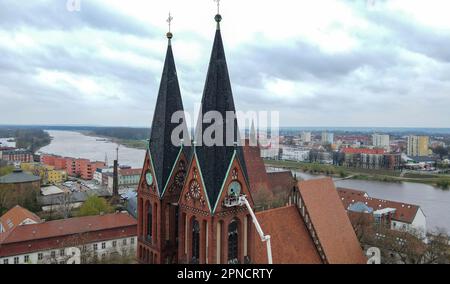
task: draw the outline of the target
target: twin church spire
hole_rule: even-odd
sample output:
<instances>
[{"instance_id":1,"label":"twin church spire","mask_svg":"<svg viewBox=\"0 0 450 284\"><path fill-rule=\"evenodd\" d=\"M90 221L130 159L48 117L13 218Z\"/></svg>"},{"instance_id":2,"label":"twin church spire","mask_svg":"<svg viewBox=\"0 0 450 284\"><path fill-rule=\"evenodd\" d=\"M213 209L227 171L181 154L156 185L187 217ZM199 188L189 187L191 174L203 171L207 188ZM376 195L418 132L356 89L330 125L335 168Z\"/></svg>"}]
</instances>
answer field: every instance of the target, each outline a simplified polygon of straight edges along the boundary
<instances>
[{"instance_id":1,"label":"twin church spire","mask_svg":"<svg viewBox=\"0 0 450 284\"><path fill-rule=\"evenodd\" d=\"M239 132L236 118L227 119L227 112L235 113L235 108L220 27L221 18L218 0L218 13L215 17L217 26L201 103L200 117L198 120L194 140L201 141L204 132L213 123L205 123L202 118L209 112L219 112L224 120L213 122L223 128L223 145L208 146L203 143L198 143L192 147L192 151L198 160L200 170L210 204L215 204L219 195L230 164L236 155L246 176L246 172L242 148L240 144ZM171 117L174 112L184 110L172 50L171 40L173 36L171 29L172 16L169 14L168 22L169 26L167 51L151 132L149 148L157 182L160 193L164 192L164 186L169 178L173 167L182 146L178 145L172 145L171 140L172 131L179 125L171 122ZM232 137L226 137L231 126L233 130ZM184 141L190 141L188 137L182 137ZM231 138L236 145L228 143ZM187 157L192 157L190 152Z\"/></svg>"},{"instance_id":2,"label":"twin church spire","mask_svg":"<svg viewBox=\"0 0 450 284\"><path fill-rule=\"evenodd\" d=\"M169 22L169 32L167 33L168 43L164 66L159 89L155 110L151 128L151 132L149 144L149 149L154 170L157 185L160 196L164 192L164 188L169 178L174 164L180 152L181 145L173 145L171 136L177 125L171 123L172 115L177 112L183 112L184 110L172 48L171 40L173 36L170 29L172 17L169 13L168 24ZM188 141L189 137L183 137Z\"/></svg>"}]
</instances>

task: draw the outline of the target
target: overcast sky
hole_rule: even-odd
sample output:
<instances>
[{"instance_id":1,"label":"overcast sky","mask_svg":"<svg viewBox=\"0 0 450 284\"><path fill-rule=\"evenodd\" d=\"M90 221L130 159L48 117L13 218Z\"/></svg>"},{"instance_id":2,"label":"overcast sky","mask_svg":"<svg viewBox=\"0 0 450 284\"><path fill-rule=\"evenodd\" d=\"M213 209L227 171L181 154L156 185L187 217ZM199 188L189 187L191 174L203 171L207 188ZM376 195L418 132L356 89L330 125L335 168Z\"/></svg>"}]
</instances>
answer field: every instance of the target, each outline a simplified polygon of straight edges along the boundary
<instances>
[{"instance_id":1,"label":"overcast sky","mask_svg":"<svg viewBox=\"0 0 450 284\"><path fill-rule=\"evenodd\" d=\"M408 127L450 127L450 1L378 0L332 1L268 0L223 0L221 6L223 36L236 106L240 111L259 110L279 111L282 126L385 126ZM65 124L119 126L150 126L159 85L167 43L166 39L168 10L173 13L173 47L185 108L190 111L200 102L215 29L215 3L211 0L138 1L134 0L81 0L81 12L69 12L66 7L66 0L36 0L30 1L0 0L0 124Z\"/></svg>"}]
</instances>

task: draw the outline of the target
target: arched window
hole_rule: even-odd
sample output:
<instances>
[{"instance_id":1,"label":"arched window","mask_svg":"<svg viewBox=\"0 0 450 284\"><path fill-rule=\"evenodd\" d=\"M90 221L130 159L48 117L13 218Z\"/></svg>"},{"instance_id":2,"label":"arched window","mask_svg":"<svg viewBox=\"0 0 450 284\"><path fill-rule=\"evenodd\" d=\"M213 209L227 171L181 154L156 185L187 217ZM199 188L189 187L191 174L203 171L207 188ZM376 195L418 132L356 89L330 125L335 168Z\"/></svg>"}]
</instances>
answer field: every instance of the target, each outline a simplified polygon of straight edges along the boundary
<instances>
[{"instance_id":1,"label":"arched window","mask_svg":"<svg viewBox=\"0 0 450 284\"><path fill-rule=\"evenodd\" d=\"M178 237L179 227L178 229L179 223L179 208L177 205L175 208L175 229L176 243L178 248Z\"/></svg>"},{"instance_id":2,"label":"arched window","mask_svg":"<svg viewBox=\"0 0 450 284\"><path fill-rule=\"evenodd\" d=\"M138 211L139 227L139 236L143 236L144 234L145 229L144 228L145 224L144 223L144 208L143 199L141 198L140 197L138 207L139 213Z\"/></svg>"},{"instance_id":3,"label":"arched window","mask_svg":"<svg viewBox=\"0 0 450 284\"><path fill-rule=\"evenodd\" d=\"M152 241L152 226L153 222L152 217L152 206L148 203L146 207L147 217L147 227L146 236L146 240L150 242Z\"/></svg>"},{"instance_id":4,"label":"arched window","mask_svg":"<svg viewBox=\"0 0 450 284\"><path fill-rule=\"evenodd\" d=\"M238 257L238 251L239 249L238 244L239 240L238 229L238 224L237 220L234 220L229 224L228 229L228 263L231 264L236 264L239 262Z\"/></svg>"},{"instance_id":5,"label":"arched window","mask_svg":"<svg viewBox=\"0 0 450 284\"><path fill-rule=\"evenodd\" d=\"M192 225L192 258L191 263L196 264L200 263L199 262L200 250L200 227L199 222L195 219L194 218Z\"/></svg>"}]
</instances>

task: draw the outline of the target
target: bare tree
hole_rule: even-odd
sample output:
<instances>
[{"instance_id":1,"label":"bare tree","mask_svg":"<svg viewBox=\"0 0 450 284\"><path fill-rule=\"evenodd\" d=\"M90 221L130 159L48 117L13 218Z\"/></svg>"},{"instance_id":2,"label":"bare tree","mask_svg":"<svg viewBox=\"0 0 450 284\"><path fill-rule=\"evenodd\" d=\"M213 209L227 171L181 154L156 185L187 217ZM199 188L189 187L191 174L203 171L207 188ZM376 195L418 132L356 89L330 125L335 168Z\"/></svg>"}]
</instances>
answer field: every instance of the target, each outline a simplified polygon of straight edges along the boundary
<instances>
[{"instance_id":1,"label":"bare tree","mask_svg":"<svg viewBox=\"0 0 450 284\"><path fill-rule=\"evenodd\" d=\"M434 233L430 233L426 235L420 230L411 229L402 231L392 230L387 227L375 225L371 234L366 234L363 243L378 247L381 251L382 263L403 264L446 264L450 263L450 256L449 237L444 231L440 230Z\"/></svg>"},{"instance_id":2,"label":"bare tree","mask_svg":"<svg viewBox=\"0 0 450 284\"><path fill-rule=\"evenodd\" d=\"M71 214L72 207L73 197L72 193L68 192L63 192L58 198L58 210L62 217L65 219L69 218Z\"/></svg>"}]
</instances>

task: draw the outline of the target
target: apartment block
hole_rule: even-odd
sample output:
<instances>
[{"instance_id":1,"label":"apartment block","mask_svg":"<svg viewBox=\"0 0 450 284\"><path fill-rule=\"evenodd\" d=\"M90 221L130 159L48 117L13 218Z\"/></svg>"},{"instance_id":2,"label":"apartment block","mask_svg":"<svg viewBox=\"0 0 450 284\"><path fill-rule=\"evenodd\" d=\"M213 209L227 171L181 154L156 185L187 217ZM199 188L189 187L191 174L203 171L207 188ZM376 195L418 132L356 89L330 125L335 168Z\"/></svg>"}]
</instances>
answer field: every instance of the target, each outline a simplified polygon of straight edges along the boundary
<instances>
[{"instance_id":1,"label":"apartment block","mask_svg":"<svg viewBox=\"0 0 450 284\"><path fill-rule=\"evenodd\" d=\"M407 155L411 157L424 156L428 156L429 154L429 136L408 136L407 141Z\"/></svg>"}]
</instances>

